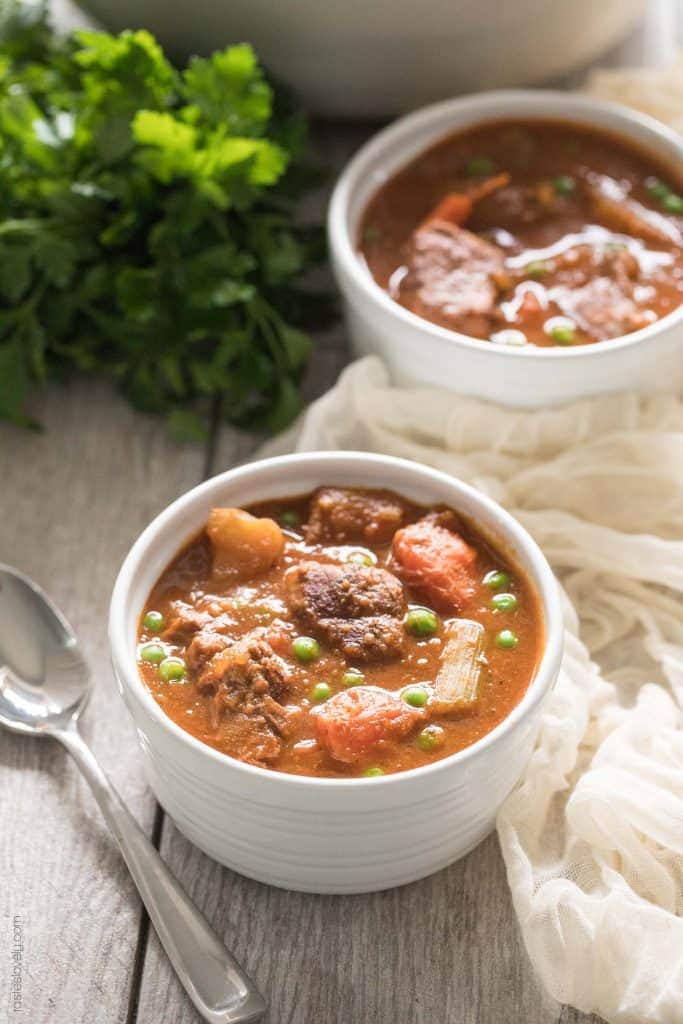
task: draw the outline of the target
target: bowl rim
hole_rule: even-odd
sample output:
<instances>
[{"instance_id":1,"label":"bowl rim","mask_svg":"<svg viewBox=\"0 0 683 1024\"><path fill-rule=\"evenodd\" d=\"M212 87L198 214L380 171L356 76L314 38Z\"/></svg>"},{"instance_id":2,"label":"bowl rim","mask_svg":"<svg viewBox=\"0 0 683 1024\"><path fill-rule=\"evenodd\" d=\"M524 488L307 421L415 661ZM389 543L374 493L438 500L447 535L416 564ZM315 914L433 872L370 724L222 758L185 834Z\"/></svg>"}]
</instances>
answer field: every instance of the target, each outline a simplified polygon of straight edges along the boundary
<instances>
[{"instance_id":1,"label":"bowl rim","mask_svg":"<svg viewBox=\"0 0 683 1024\"><path fill-rule=\"evenodd\" d=\"M468 125L497 121L516 116L530 119L568 121L620 135L666 162L672 162L672 148L683 161L683 137L655 118L620 104L569 91L546 89L509 89L474 93L430 104L399 118L369 138L345 166L335 185L328 208L327 233L331 256L364 300L387 316L401 321L409 328L456 347L461 347L497 358L537 360L572 360L604 358L619 350L656 341L658 336L683 320L683 304L655 322L637 331L611 339L574 348L555 348L530 345L518 348L474 338L432 323L395 302L377 283L360 258L349 231L348 210L356 189L387 148L395 147L416 129L431 126L429 138L421 148L422 152L450 133L445 122L450 116L473 113ZM648 142L642 143L627 132L629 127L647 135ZM596 113L615 122L607 128L597 117ZM557 106L554 111L540 109L545 105ZM418 154L406 155L405 164ZM399 161L392 173L404 165ZM449 129L455 134L458 126Z\"/></svg>"},{"instance_id":2,"label":"bowl rim","mask_svg":"<svg viewBox=\"0 0 683 1024\"><path fill-rule=\"evenodd\" d=\"M564 625L559 585L543 553L525 528L499 504L475 488L446 473L406 459L356 451L325 451L288 454L243 464L212 477L186 492L161 511L142 532L129 550L116 578L110 604L108 635L113 664L121 690L128 690L158 725L182 744L218 765L271 783L306 788L347 790L360 786L394 786L475 760L499 742L545 698L557 678L563 651ZM245 763L202 742L181 728L163 711L141 679L126 627L129 590L151 544L196 502L200 502L214 490L220 490L236 481L245 481L279 467L320 466L323 486L325 467L346 462L350 459L377 467L378 481L383 467L389 466L399 472L414 474L416 478L446 486L453 490L453 507L463 497L485 511L500 528L501 534L523 552L538 582L533 582L540 600L546 633L545 646L534 676L520 701L496 727L474 743L451 755L412 769L374 778L324 778L280 772ZM178 550L189 537L180 537L173 550Z\"/></svg>"}]
</instances>

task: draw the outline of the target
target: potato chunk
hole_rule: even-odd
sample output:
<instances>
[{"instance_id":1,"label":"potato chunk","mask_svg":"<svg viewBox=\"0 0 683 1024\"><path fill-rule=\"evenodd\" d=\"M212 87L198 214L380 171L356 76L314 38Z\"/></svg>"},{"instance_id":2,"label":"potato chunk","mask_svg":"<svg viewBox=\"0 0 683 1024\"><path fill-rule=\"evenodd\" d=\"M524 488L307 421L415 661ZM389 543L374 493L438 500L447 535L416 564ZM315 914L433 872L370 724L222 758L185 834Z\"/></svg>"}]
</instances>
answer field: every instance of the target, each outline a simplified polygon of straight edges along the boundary
<instances>
[{"instance_id":1,"label":"potato chunk","mask_svg":"<svg viewBox=\"0 0 683 1024\"><path fill-rule=\"evenodd\" d=\"M206 531L212 546L214 558L213 566L214 574L237 581L246 581L270 568L283 553L285 541L280 527L270 518L258 518L243 510L235 508L213 508L208 516Z\"/></svg>"}]
</instances>

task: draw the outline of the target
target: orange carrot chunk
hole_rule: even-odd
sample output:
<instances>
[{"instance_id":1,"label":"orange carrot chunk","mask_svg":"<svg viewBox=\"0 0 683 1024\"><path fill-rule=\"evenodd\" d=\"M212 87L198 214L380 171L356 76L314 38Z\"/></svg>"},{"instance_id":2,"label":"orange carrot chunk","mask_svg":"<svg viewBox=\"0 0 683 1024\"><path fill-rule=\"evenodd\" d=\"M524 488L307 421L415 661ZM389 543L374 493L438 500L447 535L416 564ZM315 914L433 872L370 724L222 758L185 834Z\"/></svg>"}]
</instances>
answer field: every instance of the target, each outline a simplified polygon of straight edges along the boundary
<instances>
[{"instance_id":1,"label":"orange carrot chunk","mask_svg":"<svg viewBox=\"0 0 683 1024\"><path fill-rule=\"evenodd\" d=\"M387 741L403 739L423 717L422 713L404 702L396 695L376 687L359 686L338 693L314 712L318 742L335 760L352 764Z\"/></svg>"},{"instance_id":2,"label":"orange carrot chunk","mask_svg":"<svg viewBox=\"0 0 683 1024\"><path fill-rule=\"evenodd\" d=\"M465 193L451 193L445 196L429 214L421 224L419 230L439 221L459 226L463 226L469 218L472 212L474 204L499 189L509 184L510 180L510 174L504 172L486 180L470 189Z\"/></svg>"},{"instance_id":3,"label":"orange carrot chunk","mask_svg":"<svg viewBox=\"0 0 683 1024\"><path fill-rule=\"evenodd\" d=\"M468 545L458 533L441 524L437 515L426 517L398 531L394 537L392 551L397 570L403 580L434 608L447 613L456 613L475 592L476 584L473 567L477 556L475 550Z\"/></svg>"}]
</instances>

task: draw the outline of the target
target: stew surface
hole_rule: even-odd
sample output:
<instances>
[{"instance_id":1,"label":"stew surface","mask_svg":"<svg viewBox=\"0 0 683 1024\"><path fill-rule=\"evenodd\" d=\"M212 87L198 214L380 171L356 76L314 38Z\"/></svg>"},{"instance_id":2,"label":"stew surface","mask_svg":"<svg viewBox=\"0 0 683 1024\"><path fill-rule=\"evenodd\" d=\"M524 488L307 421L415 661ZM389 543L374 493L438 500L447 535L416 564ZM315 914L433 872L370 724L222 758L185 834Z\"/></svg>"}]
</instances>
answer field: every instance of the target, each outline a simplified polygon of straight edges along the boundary
<instances>
[{"instance_id":1,"label":"stew surface","mask_svg":"<svg viewBox=\"0 0 683 1024\"><path fill-rule=\"evenodd\" d=\"M374 278L396 301L423 318L472 337L510 345L567 346L597 342L633 332L674 311L683 301L683 183L679 174L617 137L561 122L502 122L483 125L450 137L421 154L379 189L362 218L358 246Z\"/></svg>"},{"instance_id":2,"label":"stew surface","mask_svg":"<svg viewBox=\"0 0 683 1024\"><path fill-rule=\"evenodd\" d=\"M141 676L165 713L196 738L236 758L280 771L326 777L371 776L414 768L464 748L494 728L520 700L534 674L543 646L542 616L534 588L500 551L494 551L472 526L444 507L424 509L390 492L329 488L305 496L260 504L247 509L213 509L205 529L176 557L153 589L140 622L138 660Z\"/></svg>"}]
</instances>

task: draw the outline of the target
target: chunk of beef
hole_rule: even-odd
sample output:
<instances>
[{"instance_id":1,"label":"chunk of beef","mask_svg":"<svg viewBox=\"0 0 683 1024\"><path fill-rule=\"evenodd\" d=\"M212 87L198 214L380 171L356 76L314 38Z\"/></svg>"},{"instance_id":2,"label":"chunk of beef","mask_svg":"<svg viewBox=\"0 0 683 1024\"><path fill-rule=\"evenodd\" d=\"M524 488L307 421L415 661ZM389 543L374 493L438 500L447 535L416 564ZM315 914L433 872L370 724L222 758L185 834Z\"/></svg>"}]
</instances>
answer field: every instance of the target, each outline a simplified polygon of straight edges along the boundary
<instances>
[{"instance_id":1,"label":"chunk of beef","mask_svg":"<svg viewBox=\"0 0 683 1024\"><path fill-rule=\"evenodd\" d=\"M473 568L477 555L454 528L454 517L449 513L432 513L396 533L392 548L392 554L401 577L412 589L432 606L446 613L456 613L475 592L476 584Z\"/></svg>"},{"instance_id":2,"label":"chunk of beef","mask_svg":"<svg viewBox=\"0 0 683 1024\"><path fill-rule=\"evenodd\" d=\"M498 297L498 281L504 277L504 257L501 249L471 232L445 221L436 221L414 232L405 260L406 272L399 284L395 297L404 305L419 315L470 335L484 338L489 336L492 324L496 321L496 305Z\"/></svg>"},{"instance_id":3,"label":"chunk of beef","mask_svg":"<svg viewBox=\"0 0 683 1024\"><path fill-rule=\"evenodd\" d=\"M338 693L314 712L318 744L335 759L351 765L370 753L377 751L391 742L403 739L424 717L424 713L407 705L397 695L376 687L360 686Z\"/></svg>"},{"instance_id":4,"label":"chunk of beef","mask_svg":"<svg viewBox=\"0 0 683 1024\"><path fill-rule=\"evenodd\" d=\"M279 700L286 691L289 680L289 670L287 664L276 654L268 640L269 632L265 627L255 629L215 654L205 666L198 679L199 690L216 692L220 686L225 689L234 707L239 707L252 697L261 698L268 694Z\"/></svg>"},{"instance_id":5,"label":"chunk of beef","mask_svg":"<svg viewBox=\"0 0 683 1024\"><path fill-rule=\"evenodd\" d=\"M212 658L221 651L230 646L233 641L227 636L208 627L200 630L196 633L186 649L184 657L189 670L196 673Z\"/></svg>"},{"instance_id":6,"label":"chunk of beef","mask_svg":"<svg viewBox=\"0 0 683 1024\"><path fill-rule=\"evenodd\" d=\"M374 661L385 660L401 653L404 635L401 620L388 616L371 616L358 619L330 619L321 621L319 634L329 645L342 651L347 658L359 661Z\"/></svg>"},{"instance_id":7,"label":"chunk of beef","mask_svg":"<svg viewBox=\"0 0 683 1024\"><path fill-rule=\"evenodd\" d=\"M172 613L167 626L161 634L161 639L169 643L182 645L188 643L196 632L200 630L211 621L212 617L209 613L200 611L185 602L176 601L171 604Z\"/></svg>"},{"instance_id":8,"label":"chunk of beef","mask_svg":"<svg viewBox=\"0 0 683 1024\"><path fill-rule=\"evenodd\" d=\"M216 729L224 720L225 737L231 753L242 760L257 764L268 764L276 759L281 749L281 737L289 735L295 719L302 713L299 708L284 706L281 702L286 693L290 678L289 667L275 652L270 642L270 633L265 627L254 630L232 643L224 637L219 638L230 644L217 652L205 666L199 677L198 684L200 691L213 694L211 709L211 722Z\"/></svg>"},{"instance_id":9,"label":"chunk of beef","mask_svg":"<svg viewBox=\"0 0 683 1024\"><path fill-rule=\"evenodd\" d=\"M246 715L240 713L229 718L224 725L222 739L226 749L235 757L244 762L263 767L267 767L277 760L282 748L282 741L262 715ZM215 729L221 723L223 715L219 695L214 698Z\"/></svg>"},{"instance_id":10,"label":"chunk of beef","mask_svg":"<svg viewBox=\"0 0 683 1024\"><path fill-rule=\"evenodd\" d=\"M403 509L400 503L388 495L328 487L318 489L312 500L308 522L304 528L305 540L310 543L324 542L347 543L389 543L395 531L402 525Z\"/></svg>"},{"instance_id":11,"label":"chunk of beef","mask_svg":"<svg viewBox=\"0 0 683 1024\"><path fill-rule=\"evenodd\" d=\"M340 566L312 561L303 562L289 570L286 576L287 598L291 610L303 627L352 658L359 660L377 660L396 656L401 653L403 637L400 620L405 608L402 585L399 580L386 570L361 566Z\"/></svg>"},{"instance_id":12,"label":"chunk of beef","mask_svg":"<svg viewBox=\"0 0 683 1024\"><path fill-rule=\"evenodd\" d=\"M575 289L559 287L552 289L551 297L563 313L571 318L585 331L598 341L617 337L645 326L651 321L646 311L639 309L631 294L632 290L624 280L620 282L609 277L596 277L581 287Z\"/></svg>"}]
</instances>

